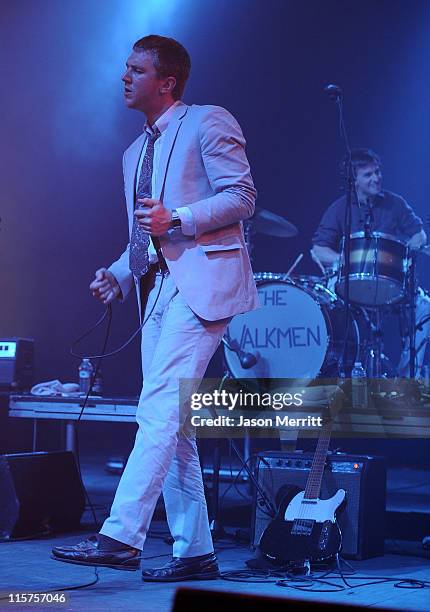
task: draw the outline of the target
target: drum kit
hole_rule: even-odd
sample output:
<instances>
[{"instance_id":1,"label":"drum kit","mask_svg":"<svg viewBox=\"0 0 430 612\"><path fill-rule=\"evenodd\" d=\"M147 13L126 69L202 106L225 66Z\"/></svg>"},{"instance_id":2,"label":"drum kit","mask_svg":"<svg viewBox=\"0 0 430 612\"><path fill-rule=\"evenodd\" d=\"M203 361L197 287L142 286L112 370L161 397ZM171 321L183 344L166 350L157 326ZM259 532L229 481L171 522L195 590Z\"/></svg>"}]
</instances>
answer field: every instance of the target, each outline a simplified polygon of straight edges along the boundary
<instances>
[{"instance_id":1,"label":"drum kit","mask_svg":"<svg viewBox=\"0 0 430 612\"><path fill-rule=\"evenodd\" d=\"M294 275L294 270L304 255L300 255L286 273L260 272L254 274L261 305L258 310L235 316L230 323L223 339L224 359L229 375L234 378L297 379L310 381L322 377L350 376L354 362L361 361L370 377L393 377L397 375L396 369L383 352L381 321L387 308L396 309L397 315L405 317L415 300L417 290L415 280L415 256L407 246L395 237L387 234L366 231L352 234L350 243L349 299L350 305L347 325L344 299L346 279L343 252L340 258L338 269L325 269L322 276ZM253 218L244 223L245 240L251 257L253 248L252 239L256 233L285 238L295 237L298 233L297 227L282 217L259 207ZM429 255L429 247L421 250Z\"/></svg>"}]
</instances>

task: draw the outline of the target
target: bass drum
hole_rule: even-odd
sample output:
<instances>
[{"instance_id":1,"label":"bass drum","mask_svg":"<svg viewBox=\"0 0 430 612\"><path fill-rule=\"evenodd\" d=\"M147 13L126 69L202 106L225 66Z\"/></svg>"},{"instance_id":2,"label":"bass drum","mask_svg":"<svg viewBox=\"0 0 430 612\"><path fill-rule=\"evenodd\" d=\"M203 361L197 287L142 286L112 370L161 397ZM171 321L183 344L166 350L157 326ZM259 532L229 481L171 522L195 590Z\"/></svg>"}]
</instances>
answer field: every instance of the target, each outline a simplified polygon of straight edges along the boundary
<instances>
[{"instance_id":1,"label":"bass drum","mask_svg":"<svg viewBox=\"0 0 430 612\"><path fill-rule=\"evenodd\" d=\"M301 380L301 385L318 377L335 377L339 375L338 363L344 349L345 317L342 301L332 292L321 284L307 280L306 286L285 278L268 279L269 272L255 275L261 305L261 309L235 316L227 328L224 349L225 360L232 375L236 378L276 378ZM358 312L351 312L348 339L346 349L346 375L349 375L355 361L360 359L360 327L357 321ZM255 356L258 362L247 370L242 367L238 355L229 346Z\"/></svg>"}]
</instances>

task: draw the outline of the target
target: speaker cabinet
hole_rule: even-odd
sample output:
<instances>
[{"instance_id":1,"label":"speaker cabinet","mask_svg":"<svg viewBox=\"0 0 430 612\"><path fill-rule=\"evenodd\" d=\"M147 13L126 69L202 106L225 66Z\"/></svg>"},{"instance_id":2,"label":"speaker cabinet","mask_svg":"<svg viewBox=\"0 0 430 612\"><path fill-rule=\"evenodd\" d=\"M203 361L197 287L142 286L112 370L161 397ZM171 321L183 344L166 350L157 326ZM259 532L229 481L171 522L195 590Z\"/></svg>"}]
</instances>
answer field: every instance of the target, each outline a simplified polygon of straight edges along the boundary
<instances>
[{"instance_id":1,"label":"speaker cabinet","mask_svg":"<svg viewBox=\"0 0 430 612\"><path fill-rule=\"evenodd\" d=\"M383 458L336 453L328 455L321 488L320 499L326 499L332 497L340 487L346 491L346 500L338 512L338 521L342 534L342 544L341 555L346 558L363 559L383 555L384 551L386 484L386 470ZM256 469L256 478L268 497L277 505L285 495L305 489L314 454L298 452L291 453L275 452L267 452L257 454ZM257 547L265 527L270 523L270 518L260 496L257 491L254 498L252 517L252 546Z\"/></svg>"},{"instance_id":2,"label":"speaker cabinet","mask_svg":"<svg viewBox=\"0 0 430 612\"><path fill-rule=\"evenodd\" d=\"M78 528L85 506L85 496L73 453L69 452L29 453L0 455L0 539L10 539L57 531L64 531Z\"/></svg>"}]
</instances>

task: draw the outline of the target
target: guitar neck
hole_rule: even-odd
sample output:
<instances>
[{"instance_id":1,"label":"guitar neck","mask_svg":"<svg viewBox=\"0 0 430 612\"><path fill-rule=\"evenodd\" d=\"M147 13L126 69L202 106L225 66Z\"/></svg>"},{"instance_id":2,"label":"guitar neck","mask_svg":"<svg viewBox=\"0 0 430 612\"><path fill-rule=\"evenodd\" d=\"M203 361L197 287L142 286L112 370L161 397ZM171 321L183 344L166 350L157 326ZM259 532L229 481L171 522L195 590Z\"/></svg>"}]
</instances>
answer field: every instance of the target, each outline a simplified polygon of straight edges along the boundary
<instances>
[{"instance_id":1,"label":"guitar neck","mask_svg":"<svg viewBox=\"0 0 430 612\"><path fill-rule=\"evenodd\" d=\"M329 446L332 426L331 419L328 419L323 425L320 433L309 476L307 481L304 498L307 499L317 499L320 493L323 474Z\"/></svg>"}]
</instances>

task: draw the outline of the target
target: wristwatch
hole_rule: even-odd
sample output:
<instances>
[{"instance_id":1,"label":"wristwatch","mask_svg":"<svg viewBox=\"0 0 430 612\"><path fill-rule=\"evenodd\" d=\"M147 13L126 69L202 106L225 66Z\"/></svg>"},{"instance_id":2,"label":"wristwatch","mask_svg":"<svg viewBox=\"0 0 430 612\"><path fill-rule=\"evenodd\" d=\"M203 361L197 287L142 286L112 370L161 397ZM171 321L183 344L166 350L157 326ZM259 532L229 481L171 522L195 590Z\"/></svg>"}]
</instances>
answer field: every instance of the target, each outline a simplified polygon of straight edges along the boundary
<instances>
[{"instance_id":1,"label":"wristwatch","mask_svg":"<svg viewBox=\"0 0 430 612\"><path fill-rule=\"evenodd\" d=\"M181 227L181 220L178 213L176 209L172 209L171 214L172 215L171 224L172 229L182 228Z\"/></svg>"}]
</instances>

